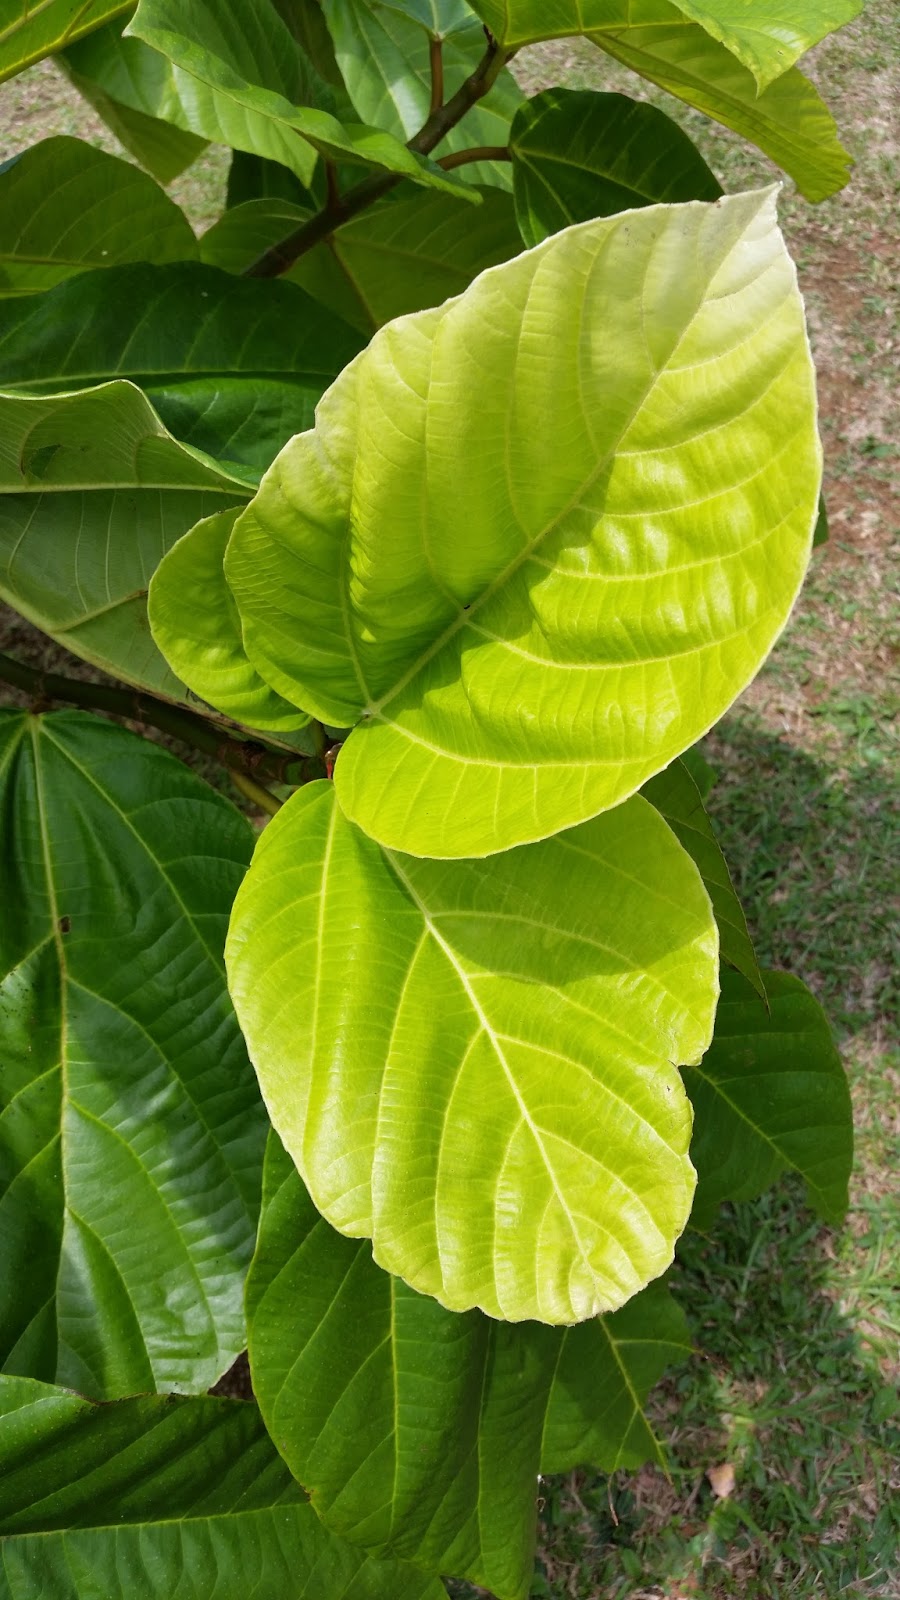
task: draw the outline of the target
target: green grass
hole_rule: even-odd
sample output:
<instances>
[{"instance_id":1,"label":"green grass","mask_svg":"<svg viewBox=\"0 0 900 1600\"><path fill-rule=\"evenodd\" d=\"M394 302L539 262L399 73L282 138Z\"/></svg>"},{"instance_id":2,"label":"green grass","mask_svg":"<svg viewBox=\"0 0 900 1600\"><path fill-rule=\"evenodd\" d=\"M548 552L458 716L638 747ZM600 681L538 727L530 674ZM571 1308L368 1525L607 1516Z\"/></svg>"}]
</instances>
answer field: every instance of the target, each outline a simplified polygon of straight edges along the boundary
<instances>
[{"instance_id":1,"label":"green grass","mask_svg":"<svg viewBox=\"0 0 900 1600\"><path fill-rule=\"evenodd\" d=\"M788 1182L750 1206L725 1210L710 1237L686 1237L672 1279L693 1324L698 1357L661 1387L652 1405L670 1456L669 1477L655 1469L607 1478L586 1472L544 1484L539 1567L532 1600L795 1600L900 1598L900 1195L900 1077L895 936L900 829L896 778L896 593L889 576L900 533L895 494L900 456L891 410L900 372L896 285L900 275L900 154L891 112L900 98L900 41L895 0L870 0L863 19L815 52L813 72L859 165L849 190L815 209L787 189L781 211L805 292L819 370L832 542L817 555L795 617L759 680L706 744L720 778L710 803L764 961L796 971L826 1004L844 1049L854 1091L858 1148L851 1212L844 1231L824 1229L807 1213L800 1188ZM516 66L529 90L553 83L625 89L661 103L688 128L729 190L770 181L776 172L763 157L609 63L588 45L567 41L521 54ZM46 65L5 86L0 101L8 153L52 132L75 132L113 144ZM174 186L197 227L210 223L222 201L225 154L215 150ZM734 1492L717 1499L706 1472L726 1463L734 1467Z\"/></svg>"}]
</instances>

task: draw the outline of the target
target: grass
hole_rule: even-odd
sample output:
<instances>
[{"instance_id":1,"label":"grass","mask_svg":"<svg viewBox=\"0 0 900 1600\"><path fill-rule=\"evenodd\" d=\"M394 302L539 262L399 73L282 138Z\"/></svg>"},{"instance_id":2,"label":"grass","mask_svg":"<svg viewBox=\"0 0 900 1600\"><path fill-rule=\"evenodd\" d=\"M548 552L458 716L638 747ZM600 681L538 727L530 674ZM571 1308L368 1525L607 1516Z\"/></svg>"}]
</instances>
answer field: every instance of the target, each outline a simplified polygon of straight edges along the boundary
<instances>
[{"instance_id":1,"label":"grass","mask_svg":"<svg viewBox=\"0 0 900 1600\"><path fill-rule=\"evenodd\" d=\"M785 229L798 262L818 364L832 542L817 555L793 621L757 682L706 744L720 778L710 802L763 958L800 975L826 1004L844 1048L856 1108L857 1158L848 1226L836 1233L809 1216L799 1187L787 1181L755 1204L725 1211L710 1237L687 1236L674 1271L676 1288L693 1321L698 1358L662 1385L653 1403L655 1421L668 1446L671 1468L605 1477L583 1472L545 1484L534 1600L826 1600L900 1597L900 1201L900 1077L895 936L900 830L896 776L896 594L889 577L898 542L898 432L891 410L900 364L896 285L900 277L900 150L891 117L900 97L900 43L895 0L870 0L863 18L814 53L812 70L859 165L848 191L815 209L788 191L781 202ZM75 132L115 145L46 65L3 87L0 116L8 153L52 132ZM643 86L585 44L566 42L523 53L516 67L529 90L556 82L645 93ZM770 181L775 169L739 141L648 88L691 131L728 190ZM224 153L213 151L172 190L199 227L215 217L224 190ZM708 1473L726 1465L734 1469L733 1489L717 1496Z\"/></svg>"}]
</instances>

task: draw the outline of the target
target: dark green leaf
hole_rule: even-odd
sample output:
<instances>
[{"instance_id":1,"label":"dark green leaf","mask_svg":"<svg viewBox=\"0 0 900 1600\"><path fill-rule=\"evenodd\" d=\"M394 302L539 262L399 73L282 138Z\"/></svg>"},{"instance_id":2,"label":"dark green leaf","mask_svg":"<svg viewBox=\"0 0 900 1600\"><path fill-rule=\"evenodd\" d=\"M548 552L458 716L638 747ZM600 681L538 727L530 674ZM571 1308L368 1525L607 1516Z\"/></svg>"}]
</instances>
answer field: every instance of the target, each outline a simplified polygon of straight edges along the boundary
<instances>
[{"instance_id":1,"label":"dark green leaf","mask_svg":"<svg viewBox=\"0 0 900 1600\"><path fill-rule=\"evenodd\" d=\"M0 294L31 293L44 290L87 269L140 261L163 263L196 259L198 243L183 213L152 179L132 165L77 139L58 137L42 141L0 168L0 208L4 221L0 250Z\"/></svg>"},{"instance_id":2,"label":"dark green leaf","mask_svg":"<svg viewBox=\"0 0 900 1600\"><path fill-rule=\"evenodd\" d=\"M243 481L170 437L142 393L130 383L119 381L75 394L42 398L0 394L0 431L5 451L0 458L0 596L70 650L119 677L178 699L185 690L151 640L146 610L147 583L168 548L200 518L244 502L250 491Z\"/></svg>"},{"instance_id":3,"label":"dark green leaf","mask_svg":"<svg viewBox=\"0 0 900 1600\"><path fill-rule=\"evenodd\" d=\"M169 183L191 165L207 147L207 141L149 111L137 108L139 103L155 104L153 88L158 74L158 55L136 41L125 41L121 36L121 21L101 29L56 57L58 66L132 157L161 183ZM110 91L111 84L129 97L126 104Z\"/></svg>"},{"instance_id":4,"label":"dark green leaf","mask_svg":"<svg viewBox=\"0 0 900 1600\"><path fill-rule=\"evenodd\" d=\"M552 89L525 103L515 118L510 135L517 216L525 244L533 245L569 224L651 203L717 199L723 190L688 136L659 109L620 94Z\"/></svg>"},{"instance_id":5,"label":"dark green leaf","mask_svg":"<svg viewBox=\"0 0 900 1600\"><path fill-rule=\"evenodd\" d=\"M252 476L265 470L290 437L312 426L317 399L364 343L354 330L318 305L297 286L276 281L240 280L197 262L161 267L138 265L81 275L46 295L19 298L5 312L0 343L0 389L35 394L77 390L117 377L129 377L151 400L163 421L179 439Z\"/></svg>"},{"instance_id":6,"label":"dark green leaf","mask_svg":"<svg viewBox=\"0 0 900 1600\"><path fill-rule=\"evenodd\" d=\"M438 1582L397 1563L379 1563L339 1541L323 1527L269 1441L255 1406L223 1399L133 1399L96 1407L74 1394L26 1379L0 1378L0 1600L189 1600L246 1600L247 1595L286 1600L438 1600L445 1592Z\"/></svg>"},{"instance_id":7,"label":"dark green leaf","mask_svg":"<svg viewBox=\"0 0 900 1600\"><path fill-rule=\"evenodd\" d=\"M495 189L483 190L483 202L461 228L459 208L452 198L438 194L425 194L406 186L402 194L371 208L337 230L329 240L301 257L287 276L366 336L394 317L440 304L463 291L479 272L520 252L521 246L511 198ZM282 201L257 201L232 209L200 240L203 258L231 271L241 272L266 249L300 225L308 213Z\"/></svg>"},{"instance_id":8,"label":"dark green leaf","mask_svg":"<svg viewBox=\"0 0 900 1600\"><path fill-rule=\"evenodd\" d=\"M828 513L824 496L821 496L819 506L819 513L813 537L813 548L821 547L829 541L830 534Z\"/></svg>"},{"instance_id":9,"label":"dark green leaf","mask_svg":"<svg viewBox=\"0 0 900 1600\"><path fill-rule=\"evenodd\" d=\"M766 992L741 903L733 885L727 864L706 811L698 788L684 760L679 759L643 786L642 792L660 812L697 865L711 899L719 930L722 957L747 978L765 1003Z\"/></svg>"},{"instance_id":10,"label":"dark green leaf","mask_svg":"<svg viewBox=\"0 0 900 1600\"><path fill-rule=\"evenodd\" d=\"M658 1458L658 1448L642 1408L647 1392L668 1362L685 1354L687 1341L681 1316L663 1287L653 1286L618 1313L566 1330L497 1323L476 1312L456 1316L375 1267L367 1244L338 1236L316 1213L289 1158L273 1134L267 1152L260 1236L246 1291L253 1383L272 1436L331 1528L376 1550L390 1549L424 1566L469 1576L505 1600L527 1595L532 1571L538 1474L588 1462L608 1469Z\"/></svg>"},{"instance_id":11,"label":"dark green leaf","mask_svg":"<svg viewBox=\"0 0 900 1600\"><path fill-rule=\"evenodd\" d=\"M102 720L77 712L38 717L0 713L0 803L5 821L0 924L0 1049L3 1112L0 1118L0 1282L0 1363L6 1371L59 1381L101 1398L157 1389L204 1390L227 1368L243 1346L242 1281L255 1236L265 1118L226 989L221 951L230 904L250 858L252 832L236 811L164 750Z\"/></svg>"},{"instance_id":12,"label":"dark green leaf","mask_svg":"<svg viewBox=\"0 0 900 1600\"><path fill-rule=\"evenodd\" d=\"M709 1225L721 1200L751 1200L786 1170L796 1171L805 1179L811 1203L827 1221L839 1222L845 1213L853 1149L852 1114L847 1080L823 1009L799 980L781 972L764 972L768 1010L741 976L725 971L713 1043L699 1067L684 1071L685 1082L694 1105L695 1121L691 1157L700 1178L691 1222L701 1228Z\"/></svg>"}]
</instances>

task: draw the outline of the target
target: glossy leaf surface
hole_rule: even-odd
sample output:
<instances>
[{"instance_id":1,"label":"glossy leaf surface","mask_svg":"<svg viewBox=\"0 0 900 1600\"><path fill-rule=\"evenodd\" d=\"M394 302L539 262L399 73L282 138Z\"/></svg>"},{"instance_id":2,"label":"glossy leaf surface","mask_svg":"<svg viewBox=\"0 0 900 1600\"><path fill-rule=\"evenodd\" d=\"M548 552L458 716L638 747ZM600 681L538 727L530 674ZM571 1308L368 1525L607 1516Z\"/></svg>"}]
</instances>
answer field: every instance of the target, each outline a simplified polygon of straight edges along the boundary
<instances>
[{"instance_id":1,"label":"glossy leaf surface","mask_svg":"<svg viewBox=\"0 0 900 1600\"><path fill-rule=\"evenodd\" d=\"M99 719L76 712L37 718L8 712L0 718L0 778L5 825L0 928L0 1023L3 1065L2 1160L2 1363L5 1370L59 1381L100 1399L164 1389L204 1390L227 1369L243 1346L242 1283L255 1235L266 1120L225 986L222 952L227 915L253 846L251 829L233 807L160 748Z\"/></svg>"},{"instance_id":2,"label":"glossy leaf surface","mask_svg":"<svg viewBox=\"0 0 900 1600\"><path fill-rule=\"evenodd\" d=\"M483 191L483 204L466 216L466 226L461 228L459 206L449 196L412 191L368 210L336 230L328 242L303 255L286 276L367 336L392 318L435 305L462 292L480 271L520 253L521 242L510 197L491 188ZM308 214L282 200L259 200L229 210L200 242L204 258L230 271L241 272L267 248L296 228Z\"/></svg>"},{"instance_id":3,"label":"glossy leaf surface","mask_svg":"<svg viewBox=\"0 0 900 1600\"><path fill-rule=\"evenodd\" d=\"M197 241L183 213L153 180L132 165L75 138L54 137L42 141L0 167L0 210L4 219L0 244L0 295L39 292L90 268L113 266L130 261L188 261L197 256Z\"/></svg>"},{"instance_id":4,"label":"glossy leaf surface","mask_svg":"<svg viewBox=\"0 0 900 1600\"><path fill-rule=\"evenodd\" d=\"M285 164L308 184L318 153L352 163L379 168L470 198L466 185L411 151L391 134L369 126L342 123L331 112L332 97L273 6L265 0L242 0L238 14L228 0L205 0L202 7L182 5L181 0L141 0L127 33L158 51L169 81L162 87L163 105L155 111L198 134Z\"/></svg>"},{"instance_id":5,"label":"glossy leaf surface","mask_svg":"<svg viewBox=\"0 0 900 1600\"><path fill-rule=\"evenodd\" d=\"M640 798L566 835L483 862L436 863L383 851L343 817L331 786L319 782L296 794L263 835L234 910L227 954L231 991L271 1117L321 1212L344 1234L372 1237L376 1262L455 1311L477 1306L507 1320L577 1321L618 1306L666 1268L689 1213L694 1178L686 1157L690 1121L673 1061L698 1060L711 1036L717 989L718 942L712 912L695 867L656 812Z\"/></svg>"},{"instance_id":6,"label":"glossy leaf surface","mask_svg":"<svg viewBox=\"0 0 900 1600\"><path fill-rule=\"evenodd\" d=\"M145 392L164 424L184 443L202 450L252 482L257 479L292 435L312 425L316 401L364 343L353 329L316 303L294 284L238 279L198 262L157 267L137 265L84 274L43 296L21 297L6 309L0 334L0 390L35 394L70 391L115 378L129 378Z\"/></svg>"},{"instance_id":7,"label":"glossy leaf surface","mask_svg":"<svg viewBox=\"0 0 900 1600\"><path fill-rule=\"evenodd\" d=\"M98 27L108 19L128 11L128 0L36 0L6 0L0 20L0 81L16 74L40 59L61 49L70 42Z\"/></svg>"},{"instance_id":8,"label":"glossy leaf surface","mask_svg":"<svg viewBox=\"0 0 900 1600\"><path fill-rule=\"evenodd\" d=\"M374 1266L369 1245L342 1238L317 1214L290 1159L272 1134L267 1151L264 1203L257 1249L246 1290L253 1386L271 1434L328 1526L371 1548L405 1554L425 1567L467 1576L504 1600L517 1600L531 1592L538 1473L590 1463L609 1470L658 1458L658 1446L642 1410L647 1393L669 1362L683 1357L689 1347L682 1316L663 1287L653 1285L617 1313L568 1329L498 1323L475 1311L457 1316Z\"/></svg>"},{"instance_id":9,"label":"glossy leaf surface","mask_svg":"<svg viewBox=\"0 0 900 1600\"><path fill-rule=\"evenodd\" d=\"M251 491L243 482L172 439L139 389L126 382L114 382L78 394L39 398L0 394L0 596L71 651L123 679L179 699L184 689L151 641L145 600L150 577L167 549L201 517L244 502Z\"/></svg>"},{"instance_id":10,"label":"glossy leaf surface","mask_svg":"<svg viewBox=\"0 0 900 1600\"><path fill-rule=\"evenodd\" d=\"M324 0L323 8L335 46L336 56L357 113L366 122L387 128L403 142L417 133L429 117L431 96L430 38L441 37L445 102L475 70L486 52L483 27L467 6L428 1L410 6L382 4L375 0ZM511 122L524 99L512 75L505 69L489 92L441 142L436 154L440 156L471 147L504 147L508 141ZM460 169L467 181L510 187L511 179L507 163L478 162Z\"/></svg>"},{"instance_id":11,"label":"glossy leaf surface","mask_svg":"<svg viewBox=\"0 0 900 1600\"><path fill-rule=\"evenodd\" d=\"M766 991L742 906L731 879L730 873L696 783L684 761L679 760L645 784L642 792L666 820L681 843L698 867L711 900L719 929L722 957L746 978L765 1003Z\"/></svg>"},{"instance_id":12,"label":"glossy leaf surface","mask_svg":"<svg viewBox=\"0 0 900 1600\"><path fill-rule=\"evenodd\" d=\"M95 1407L74 1393L25 1379L0 1378L0 1600L109 1600L113 1595L157 1600L242 1600L254 1593L292 1600L342 1600L438 1600L446 1593L438 1582L397 1563L378 1563L326 1532L269 1441L255 1405L203 1397L188 1400L144 1398Z\"/></svg>"},{"instance_id":13,"label":"glossy leaf surface","mask_svg":"<svg viewBox=\"0 0 900 1600\"><path fill-rule=\"evenodd\" d=\"M244 653L238 612L223 573L224 552L238 511L231 510L203 519L170 549L151 580L148 603L149 618L155 642L185 684L197 695L237 721L259 730L288 731L304 725L308 719L294 706L285 701L260 678Z\"/></svg>"},{"instance_id":14,"label":"glossy leaf surface","mask_svg":"<svg viewBox=\"0 0 900 1600\"><path fill-rule=\"evenodd\" d=\"M574 227L479 277L458 301L385 327L323 399L315 432L291 441L231 536L225 571L241 611L245 647L261 674L286 697L338 727L363 719L342 750L334 776L344 811L378 841L419 855L472 857L545 836L616 804L701 736L752 678L784 624L808 563L820 480L813 374L796 279L767 192L727 198L714 205L658 206Z\"/></svg>"},{"instance_id":15,"label":"glossy leaf surface","mask_svg":"<svg viewBox=\"0 0 900 1600\"><path fill-rule=\"evenodd\" d=\"M785 1170L798 1172L805 1180L811 1205L829 1222L839 1223L845 1214L853 1150L852 1110L846 1076L822 1007L798 979L781 972L764 973L768 1010L739 974L725 972L713 1043L699 1067L685 1072L685 1082L694 1105L695 1125L691 1154L700 1178L692 1221L699 1227L709 1226L721 1201L755 1198Z\"/></svg>"},{"instance_id":16,"label":"glossy leaf surface","mask_svg":"<svg viewBox=\"0 0 900 1600\"><path fill-rule=\"evenodd\" d=\"M722 188L688 136L658 109L619 94L551 89L526 102L513 123L510 138L517 217L523 240L530 246L573 223L653 203L717 199Z\"/></svg>"}]
</instances>

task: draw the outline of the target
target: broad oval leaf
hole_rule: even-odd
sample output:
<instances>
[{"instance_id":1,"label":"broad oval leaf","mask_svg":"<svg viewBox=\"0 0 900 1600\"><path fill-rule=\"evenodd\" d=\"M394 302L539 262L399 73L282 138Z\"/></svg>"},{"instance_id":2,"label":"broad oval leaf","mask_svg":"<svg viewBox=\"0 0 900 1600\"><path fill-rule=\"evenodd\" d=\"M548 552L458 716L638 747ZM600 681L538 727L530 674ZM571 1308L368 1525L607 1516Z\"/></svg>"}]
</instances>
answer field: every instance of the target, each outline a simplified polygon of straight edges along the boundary
<instances>
[{"instance_id":1,"label":"broad oval leaf","mask_svg":"<svg viewBox=\"0 0 900 1600\"><path fill-rule=\"evenodd\" d=\"M548 835L616 804L706 732L753 677L785 623L808 564L821 472L813 372L795 272L778 231L772 192L724 198L714 205L657 206L574 227L479 277L458 301L387 326L319 404L317 428L283 450L231 538L225 571L241 611L245 648L265 680L330 725L356 727L338 759L335 782L346 813L381 843L416 854L470 858Z\"/></svg>"},{"instance_id":2,"label":"broad oval leaf","mask_svg":"<svg viewBox=\"0 0 900 1600\"><path fill-rule=\"evenodd\" d=\"M853 1152L852 1109L846 1075L823 1009L802 983L784 972L765 972L766 1006L739 974L724 972L713 1043L700 1065L684 1074L694 1108L695 1122L691 1153L699 1178L692 1223L702 1228L710 1225L722 1200L752 1200L788 1169L804 1177L812 1206L829 1222L840 1223L846 1211Z\"/></svg>"},{"instance_id":3,"label":"broad oval leaf","mask_svg":"<svg viewBox=\"0 0 900 1600\"><path fill-rule=\"evenodd\" d=\"M130 0L37 0L5 0L0 25L0 81L17 74L33 63L64 48L68 43L97 28L108 19L129 10Z\"/></svg>"},{"instance_id":4,"label":"broad oval leaf","mask_svg":"<svg viewBox=\"0 0 900 1600\"><path fill-rule=\"evenodd\" d=\"M240 479L176 441L163 426L142 392L123 380L73 394L37 398L0 393L0 433L4 447L0 462L0 597L74 653L129 682L175 698L184 698L184 689L152 641L147 616L147 590L150 578L166 550L201 517L245 502L251 491Z\"/></svg>"},{"instance_id":5,"label":"broad oval leaf","mask_svg":"<svg viewBox=\"0 0 900 1600\"><path fill-rule=\"evenodd\" d=\"M412 190L374 206L335 231L328 241L303 255L286 276L367 336L395 317L432 306L462 292L480 271L520 253L521 243L511 198L495 189L485 189L481 204L461 229L458 206L447 196ZM267 248L295 229L308 214L284 201L260 200L229 209L200 242L203 258L229 271L242 272Z\"/></svg>"},{"instance_id":6,"label":"broad oval leaf","mask_svg":"<svg viewBox=\"0 0 900 1600\"><path fill-rule=\"evenodd\" d=\"M0 716L0 796L5 823L0 926L0 1028L4 1072L0 1140L1 1366L7 1371L59 1381L102 1399L157 1389L205 1390L232 1362L244 1343L242 1287L255 1236L266 1121L226 989L222 955L226 918L252 849L252 831L237 811L161 748L81 712L38 717L6 712Z\"/></svg>"},{"instance_id":7,"label":"broad oval leaf","mask_svg":"<svg viewBox=\"0 0 900 1600\"><path fill-rule=\"evenodd\" d=\"M372 1237L376 1262L454 1311L479 1306L495 1317L569 1323L615 1308L665 1269L688 1216L693 1189L688 1110L674 1062L699 1059L711 1035L716 999L718 942L711 908L695 867L653 808L639 798L568 834L482 862L434 863L382 850L343 817L330 785L318 782L296 794L263 835L235 906L227 951L230 988L273 1122L322 1213L341 1233Z\"/></svg>"},{"instance_id":8,"label":"broad oval leaf","mask_svg":"<svg viewBox=\"0 0 900 1600\"><path fill-rule=\"evenodd\" d=\"M168 79L158 113L198 134L285 164L308 184L317 154L403 176L459 195L462 199L477 200L467 185L429 160L407 149L404 143L380 128L339 121L329 108L334 102L331 90L323 83L274 7L266 0L242 0L238 13L229 0L203 0L203 6L185 6L181 0L141 0L126 33L157 51Z\"/></svg>"},{"instance_id":9,"label":"broad oval leaf","mask_svg":"<svg viewBox=\"0 0 900 1600\"><path fill-rule=\"evenodd\" d=\"M197 262L162 266L134 265L84 274L43 295L20 297L6 308L0 333L0 391L36 394L71 391L115 378L130 379L145 392L164 424L183 442L213 456L228 469L255 482L289 438L312 424L317 400L364 343L356 330L312 300L299 286L276 281L242 280Z\"/></svg>"},{"instance_id":10,"label":"broad oval leaf","mask_svg":"<svg viewBox=\"0 0 900 1600\"><path fill-rule=\"evenodd\" d=\"M659 811L698 867L711 900L719 929L722 958L745 976L765 1004L766 991L740 899L735 891L727 863L705 809L699 789L685 761L678 760L643 786L642 793Z\"/></svg>"},{"instance_id":11,"label":"broad oval leaf","mask_svg":"<svg viewBox=\"0 0 900 1600\"><path fill-rule=\"evenodd\" d=\"M722 193L721 186L687 135L659 109L620 94L552 89L527 101L513 122L510 137L517 218L525 245L533 245L570 224L648 204L717 199Z\"/></svg>"},{"instance_id":12,"label":"broad oval leaf","mask_svg":"<svg viewBox=\"0 0 900 1600\"><path fill-rule=\"evenodd\" d=\"M618 1312L568 1329L498 1323L477 1312L453 1314L374 1266L369 1245L342 1238L317 1214L290 1159L272 1134L266 1156L263 1209L257 1247L247 1284L248 1338L254 1389L271 1435L327 1525L357 1543L403 1555L426 1568L468 1577L504 1600L523 1600L531 1590L538 1474L588 1463L609 1471L660 1457L644 1412L645 1397L666 1366L690 1349L683 1318L665 1288L654 1284Z\"/></svg>"},{"instance_id":13,"label":"broad oval leaf","mask_svg":"<svg viewBox=\"0 0 900 1600\"><path fill-rule=\"evenodd\" d=\"M357 113L365 122L384 127L404 142L414 136L428 119L432 92L430 38L441 38L445 102L476 69L486 50L483 27L466 5L425 0L413 5L392 5L373 0L323 0L323 9L334 43L336 56ZM524 98L512 75L505 69L489 91L442 140L437 152L441 156L472 147L506 147L511 123ZM508 190L512 180L506 162L477 162L459 169L468 182L495 184Z\"/></svg>"},{"instance_id":14,"label":"broad oval leaf","mask_svg":"<svg viewBox=\"0 0 900 1600\"><path fill-rule=\"evenodd\" d=\"M75 138L54 137L42 141L0 167L0 203L4 228L0 254L0 295L37 293L89 268L115 266L124 262L145 261L160 263L191 260L198 255L197 241L183 213L150 177L124 161Z\"/></svg>"},{"instance_id":15,"label":"broad oval leaf","mask_svg":"<svg viewBox=\"0 0 900 1600\"><path fill-rule=\"evenodd\" d=\"M170 549L152 578L148 599L148 611L152 634L160 650L192 692L250 728L287 732L305 725L310 719L268 686L251 665L244 651L237 608L223 576L223 558L238 510L230 510L202 520Z\"/></svg>"},{"instance_id":16,"label":"broad oval leaf","mask_svg":"<svg viewBox=\"0 0 900 1600\"><path fill-rule=\"evenodd\" d=\"M139 1398L97 1406L70 1392L27 1379L0 1378L0 1600L103 1600L126 1595L138 1600L246 1600L246 1596L353 1596L355 1600L440 1600L446 1593L437 1580L396 1562L377 1562L326 1531L275 1451L254 1405L211 1398Z\"/></svg>"}]
</instances>

